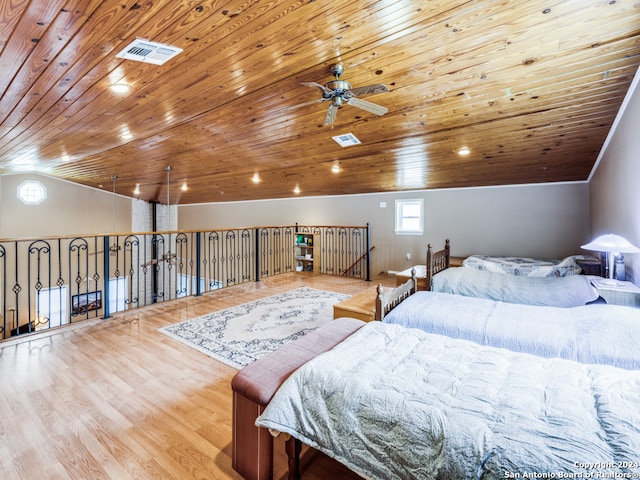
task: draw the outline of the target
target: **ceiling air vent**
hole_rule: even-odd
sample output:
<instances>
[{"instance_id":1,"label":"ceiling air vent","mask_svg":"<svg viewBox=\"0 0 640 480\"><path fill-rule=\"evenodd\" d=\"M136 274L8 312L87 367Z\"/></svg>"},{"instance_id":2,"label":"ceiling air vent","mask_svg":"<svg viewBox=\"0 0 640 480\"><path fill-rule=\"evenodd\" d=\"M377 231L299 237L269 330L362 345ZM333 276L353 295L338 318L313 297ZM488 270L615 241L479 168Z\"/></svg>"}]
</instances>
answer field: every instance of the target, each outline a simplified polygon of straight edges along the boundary
<instances>
[{"instance_id":1,"label":"ceiling air vent","mask_svg":"<svg viewBox=\"0 0 640 480\"><path fill-rule=\"evenodd\" d=\"M161 65L184 50L180 48L169 45L140 39L136 39L115 56L120 58Z\"/></svg>"},{"instance_id":2,"label":"ceiling air vent","mask_svg":"<svg viewBox=\"0 0 640 480\"><path fill-rule=\"evenodd\" d=\"M361 142L351 133L341 135L337 136L333 136L332 139L337 142L340 146L345 147L360 144Z\"/></svg>"}]
</instances>

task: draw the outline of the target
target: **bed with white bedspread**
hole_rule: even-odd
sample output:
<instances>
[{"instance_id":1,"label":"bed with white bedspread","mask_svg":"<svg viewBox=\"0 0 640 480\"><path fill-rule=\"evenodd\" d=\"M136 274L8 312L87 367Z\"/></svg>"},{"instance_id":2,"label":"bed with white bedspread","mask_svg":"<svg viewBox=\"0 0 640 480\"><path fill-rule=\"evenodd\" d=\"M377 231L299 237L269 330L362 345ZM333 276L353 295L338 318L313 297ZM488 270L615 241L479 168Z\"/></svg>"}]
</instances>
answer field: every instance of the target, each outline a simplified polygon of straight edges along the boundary
<instances>
[{"instance_id":1,"label":"bed with white bedspread","mask_svg":"<svg viewBox=\"0 0 640 480\"><path fill-rule=\"evenodd\" d=\"M589 474L614 475L640 473L640 371L531 355L379 322L370 322L332 349L307 363L291 375L280 388L255 423L260 426L287 433L334 458L365 477L376 479L488 479L529 477Z\"/></svg>"},{"instance_id":2,"label":"bed with white bedspread","mask_svg":"<svg viewBox=\"0 0 640 480\"><path fill-rule=\"evenodd\" d=\"M583 305L595 301L598 297L597 290L591 285L590 276L586 275L544 276L535 276L516 274L512 265L503 264L498 267L496 259L513 257L486 257L481 266L472 260L465 259L462 267L450 267L450 241L446 240L444 249L434 251L431 244L427 245L427 250L424 282L426 289L430 290L514 303L568 307ZM574 256L565 258L561 263L573 263L581 256ZM525 262L523 258L514 260L514 262ZM530 259L532 265L540 260ZM490 268L486 265L495 264ZM476 268L471 267L475 264Z\"/></svg>"},{"instance_id":3,"label":"bed with white bedspread","mask_svg":"<svg viewBox=\"0 0 640 480\"><path fill-rule=\"evenodd\" d=\"M640 369L640 309L624 306L601 304L587 305L568 308L516 304L430 291L417 291L405 299L383 317L382 322L397 324L411 328L418 328L424 331L472 341L484 345L506 348L515 351L535 354L544 357L558 357L586 363L599 363L630 369Z\"/></svg>"},{"instance_id":4,"label":"bed with white bedspread","mask_svg":"<svg viewBox=\"0 0 640 480\"><path fill-rule=\"evenodd\" d=\"M451 267L441 271L431 277L431 290L441 292L513 303L566 307L585 305L598 299L598 293L587 275L577 275L561 277L534 277L509 275L465 267Z\"/></svg>"},{"instance_id":5,"label":"bed with white bedspread","mask_svg":"<svg viewBox=\"0 0 640 480\"><path fill-rule=\"evenodd\" d=\"M582 269L575 260L588 258L583 255L575 255L566 257L558 260L523 257L478 255L478 254L467 256L461 266L500 273L522 276L541 277L561 277L573 275L578 275L582 273Z\"/></svg>"}]
</instances>

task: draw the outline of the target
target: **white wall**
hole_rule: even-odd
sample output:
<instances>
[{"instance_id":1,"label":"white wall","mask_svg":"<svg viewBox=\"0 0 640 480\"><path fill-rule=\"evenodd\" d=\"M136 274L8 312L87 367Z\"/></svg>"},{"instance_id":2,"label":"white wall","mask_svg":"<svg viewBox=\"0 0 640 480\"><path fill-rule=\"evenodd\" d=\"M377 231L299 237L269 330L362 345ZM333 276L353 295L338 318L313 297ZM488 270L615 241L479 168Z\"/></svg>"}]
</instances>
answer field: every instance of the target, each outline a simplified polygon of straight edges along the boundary
<instances>
[{"instance_id":1,"label":"white wall","mask_svg":"<svg viewBox=\"0 0 640 480\"><path fill-rule=\"evenodd\" d=\"M640 77L640 73L636 73L634 81L607 141L606 147L601 153L601 157L590 182L591 238L606 233L614 233L622 236L640 248L640 142L637 137L640 130L640 93L637 87ZM626 254L625 259L627 273L636 284L640 285L640 254Z\"/></svg>"},{"instance_id":2,"label":"white wall","mask_svg":"<svg viewBox=\"0 0 640 480\"><path fill-rule=\"evenodd\" d=\"M111 183L105 185L105 190L90 188L38 174L0 175L0 238L35 237L110 233L131 231L131 198L115 195L116 214L114 222L114 199ZM47 190L47 199L39 205L27 205L17 198L17 187L26 180L36 180L43 184Z\"/></svg>"},{"instance_id":3,"label":"white wall","mask_svg":"<svg viewBox=\"0 0 640 480\"><path fill-rule=\"evenodd\" d=\"M452 241L452 256L464 256L474 253L560 258L574 253L586 253L578 248L589 236L589 207L588 186L584 183L504 187L460 189L327 197L286 199L251 202L234 202L183 206L179 207L179 228L185 230L210 228L213 224L220 228L248 226L307 224L313 225L371 225L371 245L376 247L372 257L372 273L393 270L401 270L425 262L426 244L431 243L439 250L447 237ZM418 236L395 235L394 230L395 199L423 197L425 209L425 233ZM406 253L410 253L412 260L406 261ZM381 208L381 202L386 202L386 208Z\"/></svg>"}]
</instances>

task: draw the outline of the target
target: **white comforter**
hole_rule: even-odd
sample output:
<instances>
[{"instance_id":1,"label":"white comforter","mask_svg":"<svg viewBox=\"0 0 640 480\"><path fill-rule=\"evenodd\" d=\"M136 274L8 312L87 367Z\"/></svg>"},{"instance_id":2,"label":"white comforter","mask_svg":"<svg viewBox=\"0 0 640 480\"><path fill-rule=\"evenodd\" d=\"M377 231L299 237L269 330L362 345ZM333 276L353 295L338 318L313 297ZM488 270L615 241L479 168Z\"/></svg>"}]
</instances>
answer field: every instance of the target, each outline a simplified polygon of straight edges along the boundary
<instances>
[{"instance_id":1,"label":"white comforter","mask_svg":"<svg viewBox=\"0 0 640 480\"><path fill-rule=\"evenodd\" d=\"M563 307L570 307L584 305L598 298L597 290L591 285L590 278L584 275L575 275L564 277L528 277L504 274L464 267L454 267L443 270L432 277L432 291L442 292L506 302L514 303Z\"/></svg>"},{"instance_id":2,"label":"white comforter","mask_svg":"<svg viewBox=\"0 0 640 480\"><path fill-rule=\"evenodd\" d=\"M640 372L599 365L588 365L561 359L547 359L378 322L371 322L333 349L301 367L280 388L255 424L287 433L335 458L362 475L378 479L454 479L543 478L530 475L553 474L557 479L560 474L640 474L640 384Z\"/></svg>"},{"instance_id":3,"label":"white comforter","mask_svg":"<svg viewBox=\"0 0 640 480\"><path fill-rule=\"evenodd\" d=\"M555 260L521 257L503 256L471 255L463 260L462 266L506 274L537 277L562 277L572 275L578 275L582 273L581 267L577 264L576 260L586 258L585 256L579 255L570 256L560 260Z\"/></svg>"},{"instance_id":4,"label":"white comforter","mask_svg":"<svg viewBox=\"0 0 640 480\"><path fill-rule=\"evenodd\" d=\"M630 369L640 369L640 309L630 307L602 304L565 308L515 304L437 292L419 291L410 296L384 317L383 321L421 329L425 331L473 341L480 344L506 348L515 351L535 354L546 357L559 357L582 362L607 364Z\"/></svg>"}]
</instances>

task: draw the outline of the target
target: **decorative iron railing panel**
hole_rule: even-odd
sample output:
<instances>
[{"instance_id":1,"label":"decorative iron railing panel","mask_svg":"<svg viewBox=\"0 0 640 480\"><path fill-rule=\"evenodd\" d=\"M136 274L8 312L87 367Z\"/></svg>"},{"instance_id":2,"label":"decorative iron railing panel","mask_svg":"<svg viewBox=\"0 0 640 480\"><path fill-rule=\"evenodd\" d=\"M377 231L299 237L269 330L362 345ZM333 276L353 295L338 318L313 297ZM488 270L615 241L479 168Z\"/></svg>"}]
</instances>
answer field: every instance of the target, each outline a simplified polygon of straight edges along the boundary
<instances>
[{"instance_id":1,"label":"decorative iron railing panel","mask_svg":"<svg viewBox=\"0 0 640 480\"><path fill-rule=\"evenodd\" d=\"M333 275L341 275L369 280L368 265L368 254L370 250L369 243L369 226L360 227L342 226L297 226L297 230L303 233L312 233L320 235L321 253L321 273Z\"/></svg>"},{"instance_id":2,"label":"decorative iron railing panel","mask_svg":"<svg viewBox=\"0 0 640 480\"><path fill-rule=\"evenodd\" d=\"M38 239L0 240L0 340L89 319L109 318L112 314L190 295L199 295L214 290L294 271L294 236L297 231L320 233L322 254L321 273L369 279L368 258L361 258L363 252L368 252L369 227L309 226L262 227L186 232L133 233L104 236L82 236Z\"/></svg>"}]
</instances>

